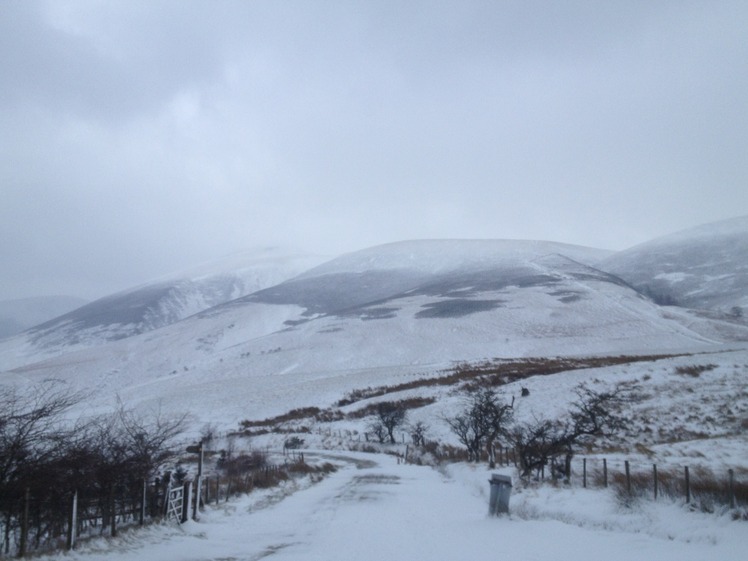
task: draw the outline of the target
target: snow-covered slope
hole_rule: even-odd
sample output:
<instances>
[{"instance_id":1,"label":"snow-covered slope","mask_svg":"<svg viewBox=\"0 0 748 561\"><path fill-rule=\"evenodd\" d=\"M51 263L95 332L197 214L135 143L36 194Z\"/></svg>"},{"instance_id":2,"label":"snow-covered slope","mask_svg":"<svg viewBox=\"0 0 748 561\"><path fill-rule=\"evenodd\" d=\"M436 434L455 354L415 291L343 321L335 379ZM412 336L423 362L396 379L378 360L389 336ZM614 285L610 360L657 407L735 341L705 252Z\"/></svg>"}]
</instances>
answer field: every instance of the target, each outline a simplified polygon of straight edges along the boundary
<instances>
[{"instance_id":1,"label":"snow-covered slope","mask_svg":"<svg viewBox=\"0 0 748 561\"><path fill-rule=\"evenodd\" d=\"M725 340L710 320L680 316L664 310L615 277L579 262L577 258L598 258L598 251L534 242L435 242L392 244L347 255L280 284L215 307L168 326L102 346L34 363L16 363L4 376L21 383L55 377L90 390L110 405L115 393L128 403L165 400L176 410L216 411L237 418L275 414L300 405L328 404L352 388L392 383L462 361L498 357L542 356L656 351L716 347ZM748 328L730 336L748 338Z\"/></svg>"},{"instance_id":2,"label":"snow-covered slope","mask_svg":"<svg viewBox=\"0 0 748 561\"><path fill-rule=\"evenodd\" d=\"M603 260L599 267L622 278L637 288L663 303L668 303L690 308L706 309L731 313L736 306L748 310L748 216L704 225L656 239L615 254Z\"/></svg>"},{"instance_id":3,"label":"snow-covered slope","mask_svg":"<svg viewBox=\"0 0 748 561\"><path fill-rule=\"evenodd\" d=\"M59 316L86 304L86 300L70 296L43 296L11 300L0 301L0 339L14 335L34 326Z\"/></svg>"},{"instance_id":4,"label":"snow-covered slope","mask_svg":"<svg viewBox=\"0 0 748 561\"><path fill-rule=\"evenodd\" d=\"M202 265L198 268L154 281L132 289L96 300L35 327L0 345L0 365L32 361L94 346L126 338L166 326L206 309L286 280L321 262L323 258L272 248L235 254L223 259Z\"/></svg>"}]
</instances>

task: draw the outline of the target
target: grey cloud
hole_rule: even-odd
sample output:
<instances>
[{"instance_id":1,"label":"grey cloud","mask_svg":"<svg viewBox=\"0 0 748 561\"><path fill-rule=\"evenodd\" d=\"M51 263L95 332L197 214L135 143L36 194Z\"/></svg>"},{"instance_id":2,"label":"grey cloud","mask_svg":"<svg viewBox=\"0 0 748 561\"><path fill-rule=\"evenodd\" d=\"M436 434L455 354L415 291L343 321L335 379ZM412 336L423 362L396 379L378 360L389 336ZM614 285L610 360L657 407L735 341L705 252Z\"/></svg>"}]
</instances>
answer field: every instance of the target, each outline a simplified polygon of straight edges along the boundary
<instances>
[{"instance_id":1,"label":"grey cloud","mask_svg":"<svg viewBox=\"0 0 748 561\"><path fill-rule=\"evenodd\" d=\"M745 154L748 142L746 6L743 2L374 2L4 2L0 8L0 120L0 262L9 273L0 278L0 298L64 292L91 298L247 246L283 243L330 254L401 239L433 237L530 238L620 248L691 225L747 213Z\"/></svg>"}]
</instances>

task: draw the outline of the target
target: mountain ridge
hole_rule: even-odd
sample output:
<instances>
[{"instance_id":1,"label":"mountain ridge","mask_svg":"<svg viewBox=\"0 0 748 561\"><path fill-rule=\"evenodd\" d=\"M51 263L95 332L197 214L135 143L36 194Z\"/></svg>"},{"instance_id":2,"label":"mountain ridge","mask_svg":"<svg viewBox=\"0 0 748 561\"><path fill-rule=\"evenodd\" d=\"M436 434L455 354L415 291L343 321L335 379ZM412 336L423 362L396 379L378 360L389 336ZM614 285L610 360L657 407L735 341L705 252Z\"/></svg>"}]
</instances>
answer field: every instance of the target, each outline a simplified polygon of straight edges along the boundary
<instances>
[{"instance_id":1,"label":"mountain ridge","mask_svg":"<svg viewBox=\"0 0 748 561\"><path fill-rule=\"evenodd\" d=\"M29 338L14 346L0 343L0 368L5 379L25 383L56 377L76 386L94 389L94 401L110 401L114 395L139 403L171 396L175 408L180 403L205 402L237 412L246 407L269 414L294 403L302 404L305 386L325 387L331 398L376 374L378 384L409 377L464 361L478 361L497 357L568 356L716 349L748 341L748 325L686 309L661 306L636 289L626 278L612 273L601 265L614 256L605 250L545 242L506 240L417 240L367 248L312 266L279 282L203 310L164 326L87 348L83 345L61 346L51 352L34 348Z\"/></svg>"}]
</instances>

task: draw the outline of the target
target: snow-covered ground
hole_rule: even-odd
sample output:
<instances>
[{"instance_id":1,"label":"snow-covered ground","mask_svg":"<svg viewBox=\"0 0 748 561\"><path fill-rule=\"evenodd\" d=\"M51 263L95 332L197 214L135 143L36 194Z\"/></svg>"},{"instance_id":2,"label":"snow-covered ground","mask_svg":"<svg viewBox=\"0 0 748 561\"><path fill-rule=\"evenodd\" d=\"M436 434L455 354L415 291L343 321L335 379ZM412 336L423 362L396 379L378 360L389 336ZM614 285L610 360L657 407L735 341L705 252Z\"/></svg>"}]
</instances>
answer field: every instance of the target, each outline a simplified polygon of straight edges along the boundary
<instances>
[{"instance_id":1,"label":"snow-covered ground","mask_svg":"<svg viewBox=\"0 0 748 561\"><path fill-rule=\"evenodd\" d=\"M243 419L260 420L306 406L333 411L335 423L301 418L272 433L252 437L240 445L276 449L295 431L321 462L334 456L341 469L318 484L299 479L273 491L257 492L205 511L201 520L180 527L158 526L82 543L78 552L57 555L66 559L255 560L270 557L277 559L492 559L506 554L515 559L675 559L725 560L745 558L748 522L732 520L729 514L690 512L676 499L621 504L613 491L560 486L514 487L510 517L487 518L489 470L458 463L440 468L400 465L390 456L350 452L349 447L363 443L370 418L347 414L379 402L421 397L430 403L408 412L408 421L428 424L427 440L459 445L444 420L465 405L459 386L428 385L380 395L339 408L334 404L351 392L443 376L458 363L543 357L576 357L681 353L674 357L534 376L498 387L507 401L516 397L514 411L517 421L563 418L581 382L596 390L626 387L628 430L587 455L591 466L605 458L614 471L627 459L635 470L690 466L724 473L730 467L743 480L748 471L748 325L736 319L708 317L697 311L655 305L616 278L585 265L605 257L596 250L528 242L439 242L399 243L344 256L284 283L217 306L162 328L87 349L73 345L57 356L47 356L29 342L0 345L0 385L31 387L53 378L89 396L74 415L108 412L118 403L140 410L156 408L166 415L191 413L186 439L195 438L207 423L224 432L236 430ZM687 366L704 366L690 374Z\"/></svg>"},{"instance_id":2,"label":"snow-covered ground","mask_svg":"<svg viewBox=\"0 0 748 561\"><path fill-rule=\"evenodd\" d=\"M157 559L161 561L248 561L268 558L280 561L303 560L343 561L422 560L430 561L464 559L479 561L508 557L516 561L548 559L627 561L634 559L743 561L748 540L748 525L727 515L708 515L689 511L674 501L646 502L629 507L620 506L612 492L577 488L514 488L510 503L510 516L488 517L489 472L485 467L459 464L440 470L428 467L400 464L392 456L346 452L319 452L306 458L340 464L340 469L317 484L295 481L280 489L247 495L204 511L199 521L179 526L159 525L135 532L125 532L117 539L98 539L80 545L77 551L55 556L63 559L126 561Z\"/></svg>"}]
</instances>

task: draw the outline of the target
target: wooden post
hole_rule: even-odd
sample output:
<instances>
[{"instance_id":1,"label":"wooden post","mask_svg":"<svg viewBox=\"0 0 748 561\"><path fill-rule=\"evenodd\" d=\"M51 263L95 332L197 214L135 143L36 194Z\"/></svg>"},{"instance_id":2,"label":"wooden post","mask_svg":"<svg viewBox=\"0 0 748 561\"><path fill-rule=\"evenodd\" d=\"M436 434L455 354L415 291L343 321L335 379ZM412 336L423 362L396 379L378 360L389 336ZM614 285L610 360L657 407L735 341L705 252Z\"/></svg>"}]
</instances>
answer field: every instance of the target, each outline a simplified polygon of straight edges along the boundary
<instances>
[{"instance_id":1,"label":"wooden post","mask_svg":"<svg viewBox=\"0 0 748 561\"><path fill-rule=\"evenodd\" d=\"M653 463L653 471L654 493L654 500L657 500L658 496L658 482L657 465Z\"/></svg>"},{"instance_id":2,"label":"wooden post","mask_svg":"<svg viewBox=\"0 0 748 561\"><path fill-rule=\"evenodd\" d=\"M736 500L734 486L734 472L733 468L728 470L729 480L729 485L730 507L735 509L736 505Z\"/></svg>"},{"instance_id":3,"label":"wooden post","mask_svg":"<svg viewBox=\"0 0 748 561\"><path fill-rule=\"evenodd\" d=\"M587 488L587 459L583 457L583 488Z\"/></svg>"},{"instance_id":4,"label":"wooden post","mask_svg":"<svg viewBox=\"0 0 748 561\"><path fill-rule=\"evenodd\" d=\"M110 489L110 531L111 537L117 537L116 520L116 506L114 485L113 483Z\"/></svg>"},{"instance_id":5,"label":"wooden post","mask_svg":"<svg viewBox=\"0 0 748 561\"><path fill-rule=\"evenodd\" d=\"M604 487L607 488L608 486L608 476L607 463L607 459L603 458L603 477Z\"/></svg>"},{"instance_id":6,"label":"wooden post","mask_svg":"<svg viewBox=\"0 0 748 561\"><path fill-rule=\"evenodd\" d=\"M24 493L24 499L21 523L21 532L18 557L24 557L26 553L28 538L29 504L30 506L30 490L27 486Z\"/></svg>"},{"instance_id":7,"label":"wooden post","mask_svg":"<svg viewBox=\"0 0 748 561\"><path fill-rule=\"evenodd\" d=\"M77 536L77 511L78 493L77 489L73 494L72 498L68 531L67 540L67 550L71 550L74 549Z\"/></svg>"},{"instance_id":8,"label":"wooden post","mask_svg":"<svg viewBox=\"0 0 748 561\"><path fill-rule=\"evenodd\" d=\"M628 495L631 495L631 487L630 468L629 461L625 459L625 469L626 481L627 491Z\"/></svg>"},{"instance_id":9,"label":"wooden post","mask_svg":"<svg viewBox=\"0 0 748 561\"><path fill-rule=\"evenodd\" d=\"M147 507L147 491L148 487L146 479L143 479L143 490L142 495L141 506L139 516L139 525L142 526L145 524L146 511Z\"/></svg>"},{"instance_id":10,"label":"wooden post","mask_svg":"<svg viewBox=\"0 0 748 561\"><path fill-rule=\"evenodd\" d=\"M199 509L202 496L202 479L204 456L204 447L202 439L199 444L199 451L198 472L196 480L195 498L193 512L193 520L199 520Z\"/></svg>"},{"instance_id":11,"label":"wooden post","mask_svg":"<svg viewBox=\"0 0 748 561\"><path fill-rule=\"evenodd\" d=\"M181 521L182 523L187 522L190 518L192 507L192 481L188 481L183 484L183 497L182 506Z\"/></svg>"},{"instance_id":12,"label":"wooden post","mask_svg":"<svg viewBox=\"0 0 748 561\"><path fill-rule=\"evenodd\" d=\"M685 466L684 472L685 478L686 503L689 504L691 499L690 490L690 486L689 467Z\"/></svg>"},{"instance_id":13,"label":"wooden post","mask_svg":"<svg viewBox=\"0 0 748 561\"><path fill-rule=\"evenodd\" d=\"M219 503L220 497L220 476L216 475L216 493L215 497L216 505L220 504Z\"/></svg>"}]
</instances>

